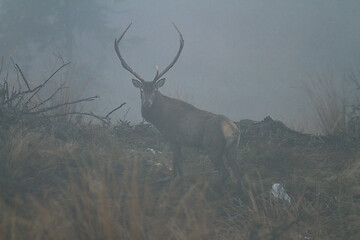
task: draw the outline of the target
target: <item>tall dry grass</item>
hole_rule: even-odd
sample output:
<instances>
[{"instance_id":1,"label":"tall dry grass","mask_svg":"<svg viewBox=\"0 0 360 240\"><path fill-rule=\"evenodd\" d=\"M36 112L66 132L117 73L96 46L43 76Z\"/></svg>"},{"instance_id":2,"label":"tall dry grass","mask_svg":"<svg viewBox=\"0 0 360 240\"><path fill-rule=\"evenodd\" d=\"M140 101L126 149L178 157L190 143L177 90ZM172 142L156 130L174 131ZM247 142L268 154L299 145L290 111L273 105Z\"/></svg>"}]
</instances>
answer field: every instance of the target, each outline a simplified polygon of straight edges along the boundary
<instances>
[{"instance_id":1,"label":"tall dry grass","mask_svg":"<svg viewBox=\"0 0 360 240\"><path fill-rule=\"evenodd\" d=\"M206 200L204 194L207 184L203 182L199 182L186 189L183 182L174 182L164 186L153 184L154 177L151 169L147 170L148 166L135 158L131 151L119 148L115 139L108 139L99 144L100 135L94 141L76 142L64 142L51 136L45 136L41 133L14 131L8 144L2 149L1 159L2 167L6 168L6 177L2 175L1 184L3 188L0 205L1 210L0 217L0 235L7 239L173 239L207 239L212 231L211 224L214 220L213 212ZM157 166L153 171L158 171Z\"/></svg>"},{"instance_id":2,"label":"tall dry grass","mask_svg":"<svg viewBox=\"0 0 360 240\"><path fill-rule=\"evenodd\" d=\"M171 175L167 168L152 164L160 158L148 151L130 148L121 144L114 136L100 128L83 130L85 138L63 141L46 132L14 129L9 136L8 143L0 149L1 174L0 213L0 239L357 239L360 235L358 228L360 221L360 155L344 159L339 155L315 152L280 152L273 148L258 150L250 149L253 153L240 152L241 168L247 170L242 182L241 186L220 182L208 159L193 153L192 158L185 161L186 174L184 178L170 181L157 181L165 175ZM288 204L273 197L270 192L271 187L276 181L282 183L290 195L292 202ZM286 159L290 161L287 166L282 168Z\"/></svg>"},{"instance_id":3,"label":"tall dry grass","mask_svg":"<svg viewBox=\"0 0 360 240\"><path fill-rule=\"evenodd\" d=\"M323 133L328 134L337 135L343 133L345 125L345 108L346 102L345 96L344 89L339 88L338 83L332 74L324 74L322 75L318 75L314 78L310 78L309 82L305 84L305 89L316 112L319 121L318 126L321 129Z\"/></svg>"},{"instance_id":4,"label":"tall dry grass","mask_svg":"<svg viewBox=\"0 0 360 240\"><path fill-rule=\"evenodd\" d=\"M360 79L353 73L345 76L340 81L335 79L332 74L317 75L316 78L310 78L309 82L305 84L305 89L315 110L318 121L318 127L323 134L343 137L341 138L355 142L356 142L357 146L360 142L360 93Z\"/></svg>"}]
</instances>

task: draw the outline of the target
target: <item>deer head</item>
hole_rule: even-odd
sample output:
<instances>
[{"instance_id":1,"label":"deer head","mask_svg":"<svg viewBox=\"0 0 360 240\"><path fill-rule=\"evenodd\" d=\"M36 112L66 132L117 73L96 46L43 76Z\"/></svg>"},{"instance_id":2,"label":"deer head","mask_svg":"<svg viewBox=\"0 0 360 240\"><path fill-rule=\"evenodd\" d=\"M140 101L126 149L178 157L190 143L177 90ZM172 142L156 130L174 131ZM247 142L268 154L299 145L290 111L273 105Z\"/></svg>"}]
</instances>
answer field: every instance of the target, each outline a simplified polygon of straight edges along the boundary
<instances>
[{"instance_id":1,"label":"deer head","mask_svg":"<svg viewBox=\"0 0 360 240\"><path fill-rule=\"evenodd\" d=\"M127 64L121 55L119 49L119 44L121 40L131 25L131 22L118 39L115 38L114 47L123 67L128 71L134 75L137 79L132 79L132 82L135 87L140 89L141 95L141 102L143 108L150 108L155 100L158 94L158 89L163 86L165 82L165 78L161 77L175 64L179 57L181 52L184 45L184 41L181 33L177 27L173 22L173 24L180 37L180 47L177 54L173 60L164 70L159 73L159 70L157 66L156 67L157 72L155 78L151 81L146 81L134 70Z\"/></svg>"}]
</instances>

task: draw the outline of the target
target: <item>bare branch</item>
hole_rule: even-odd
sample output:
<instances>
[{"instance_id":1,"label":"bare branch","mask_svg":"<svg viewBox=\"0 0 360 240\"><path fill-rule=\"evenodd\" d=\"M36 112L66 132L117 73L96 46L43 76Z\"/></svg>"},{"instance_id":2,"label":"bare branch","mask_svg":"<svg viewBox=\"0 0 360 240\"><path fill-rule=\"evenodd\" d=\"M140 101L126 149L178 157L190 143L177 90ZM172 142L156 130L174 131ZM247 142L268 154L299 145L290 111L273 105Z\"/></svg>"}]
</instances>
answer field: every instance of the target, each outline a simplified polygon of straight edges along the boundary
<instances>
[{"instance_id":1,"label":"bare branch","mask_svg":"<svg viewBox=\"0 0 360 240\"><path fill-rule=\"evenodd\" d=\"M38 104L29 109L29 111L33 110L33 109L37 108L42 105L44 104L53 98L60 90L65 89L68 87L64 87L65 83L64 81L63 85L62 83L59 88L57 88L55 92L46 99Z\"/></svg>"},{"instance_id":2,"label":"bare branch","mask_svg":"<svg viewBox=\"0 0 360 240\"><path fill-rule=\"evenodd\" d=\"M357 86L357 89L360 89L360 84L356 77L354 73L351 73L349 76L350 80Z\"/></svg>"},{"instance_id":3,"label":"bare branch","mask_svg":"<svg viewBox=\"0 0 360 240\"><path fill-rule=\"evenodd\" d=\"M14 108L16 109L21 102L25 96L26 95L22 95L18 101L15 105Z\"/></svg>"},{"instance_id":4,"label":"bare branch","mask_svg":"<svg viewBox=\"0 0 360 240\"><path fill-rule=\"evenodd\" d=\"M71 63L72 62L68 62L68 63L62 65L46 79L43 83L32 90L31 92L35 91L30 97L26 103L24 104L27 105L31 100L41 89L55 74L63 68Z\"/></svg>"},{"instance_id":5,"label":"bare branch","mask_svg":"<svg viewBox=\"0 0 360 240\"><path fill-rule=\"evenodd\" d=\"M67 102L53 106L48 107L34 112L22 112L25 114L30 114L32 115L47 112L52 110L57 109L61 107L78 103L83 102L92 101L100 97L96 96L93 96L93 97L86 98L74 101L68 102Z\"/></svg>"},{"instance_id":6,"label":"bare branch","mask_svg":"<svg viewBox=\"0 0 360 240\"><path fill-rule=\"evenodd\" d=\"M31 91L30 87L23 73L18 65L19 64L16 64L12 58L11 56L10 59L16 71L17 75L17 81L19 85L19 92L21 88L21 87L19 79L19 77L18 72L19 74L19 71L22 76L23 80L28 88L29 91Z\"/></svg>"},{"instance_id":7,"label":"bare branch","mask_svg":"<svg viewBox=\"0 0 360 240\"><path fill-rule=\"evenodd\" d=\"M19 64L15 64L16 67L20 73L22 77L22 78L26 85L28 89L28 90L32 90L31 89L26 78L25 77L21 69L18 65Z\"/></svg>"},{"instance_id":8,"label":"bare branch","mask_svg":"<svg viewBox=\"0 0 360 240\"><path fill-rule=\"evenodd\" d=\"M19 75L19 71L18 70L15 66L14 64L14 67L16 71L16 78L18 85L18 91L20 92L21 91L21 87Z\"/></svg>"},{"instance_id":9,"label":"bare branch","mask_svg":"<svg viewBox=\"0 0 360 240\"><path fill-rule=\"evenodd\" d=\"M111 114L125 105L126 103L125 102L123 103L119 106L108 113L105 117L106 118L108 118Z\"/></svg>"},{"instance_id":10,"label":"bare branch","mask_svg":"<svg viewBox=\"0 0 360 240\"><path fill-rule=\"evenodd\" d=\"M53 53L53 55L60 59L63 65L64 64L65 64L63 57L59 54L57 54Z\"/></svg>"},{"instance_id":11,"label":"bare branch","mask_svg":"<svg viewBox=\"0 0 360 240\"><path fill-rule=\"evenodd\" d=\"M82 112L72 111L74 112L70 112L57 114L43 116L43 118L53 118L66 116L71 115L81 115L90 116L95 118L99 120L105 124L108 124L109 122L109 120L107 118L99 116L91 112Z\"/></svg>"}]
</instances>

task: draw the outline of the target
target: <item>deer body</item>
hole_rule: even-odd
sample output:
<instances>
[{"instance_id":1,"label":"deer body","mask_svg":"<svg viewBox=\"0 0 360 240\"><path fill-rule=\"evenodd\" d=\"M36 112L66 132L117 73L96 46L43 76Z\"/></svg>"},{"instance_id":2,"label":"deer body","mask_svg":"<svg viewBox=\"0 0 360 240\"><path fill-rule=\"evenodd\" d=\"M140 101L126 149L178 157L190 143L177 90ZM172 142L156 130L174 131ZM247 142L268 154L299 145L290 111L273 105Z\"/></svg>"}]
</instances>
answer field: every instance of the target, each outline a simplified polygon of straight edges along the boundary
<instances>
[{"instance_id":1,"label":"deer body","mask_svg":"<svg viewBox=\"0 0 360 240\"><path fill-rule=\"evenodd\" d=\"M158 92L156 99L150 108L142 107L142 115L145 120L153 124L162 134L170 142L186 146L192 146L205 149L207 143L206 138L211 135L216 135L219 130L224 138L238 137L236 125L224 116L211 113L197 108L192 105L180 100L165 96Z\"/></svg>"},{"instance_id":2,"label":"deer body","mask_svg":"<svg viewBox=\"0 0 360 240\"><path fill-rule=\"evenodd\" d=\"M204 124L209 117L209 113L198 109L191 105L185 102L165 96L158 92L156 99L151 108L146 108L142 107L142 115L144 119L153 124L162 134L166 139L174 143L189 146L202 147L202 141L204 133Z\"/></svg>"},{"instance_id":3,"label":"deer body","mask_svg":"<svg viewBox=\"0 0 360 240\"><path fill-rule=\"evenodd\" d=\"M240 178L240 172L236 163L236 155L240 134L236 125L225 116L201 110L186 102L163 95L158 90L165 82L164 78L160 79L174 64L177 60L183 47L184 42L181 34L177 27L174 25L180 36L180 48L174 60L165 70L160 73L157 68L156 78L152 81L145 81L132 69L128 66L122 57L118 48L118 44L131 24L125 30L119 39L115 39L115 49L123 67L134 75L138 79L132 79L133 85L141 91L141 112L144 119L155 126L169 143L174 155L173 167L175 176L182 175L182 158L181 146L190 146L200 148L206 150L215 167L217 168L225 180L229 175L222 158L225 155L232 170L238 181Z\"/></svg>"}]
</instances>

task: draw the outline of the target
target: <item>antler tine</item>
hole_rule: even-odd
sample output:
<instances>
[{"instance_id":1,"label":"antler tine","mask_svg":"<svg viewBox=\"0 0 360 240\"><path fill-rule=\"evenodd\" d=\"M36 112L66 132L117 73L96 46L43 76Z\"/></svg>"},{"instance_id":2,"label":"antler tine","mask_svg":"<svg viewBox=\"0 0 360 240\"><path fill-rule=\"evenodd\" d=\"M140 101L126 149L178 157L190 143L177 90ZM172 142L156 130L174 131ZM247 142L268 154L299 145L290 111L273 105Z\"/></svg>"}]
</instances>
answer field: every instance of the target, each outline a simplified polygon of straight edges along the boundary
<instances>
[{"instance_id":1,"label":"antler tine","mask_svg":"<svg viewBox=\"0 0 360 240\"><path fill-rule=\"evenodd\" d=\"M180 46L177 54L173 60L162 72L158 74L158 71L153 81L154 82L155 82L159 79L175 64L178 59L180 55L184 45L184 41L181 33L177 26L176 27L175 23L172 23L179 35L180 39Z\"/></svg>"},{"instance_id":2,"label":"antler tine","mask_svg":"<svg viewBox=\"0 0 360 240\"><path fill-rule=\"evenodd\" d=\"M142 82L144 82L143 78L134 70L128 65L122 57L119 50L119 44L121 40L125 34L132 24L133 23L130 23L119 38L120 39L116 39L115 37L115 41L114 44L115 50L120 60L122 65L125 69L131 73L138 79Z\"/></svg>"},{"instance_id":3,"label":"antler tine","mask_svg":"<svg viewBox=\"0 0 360 240\"><path fill-rule=\"evenodd\" d=\"M156 72L157 70L156 75L154 79L158 79L157 78L159 74L159 69L157 65L156 66Z\"/></svg>"}]
</instances>

